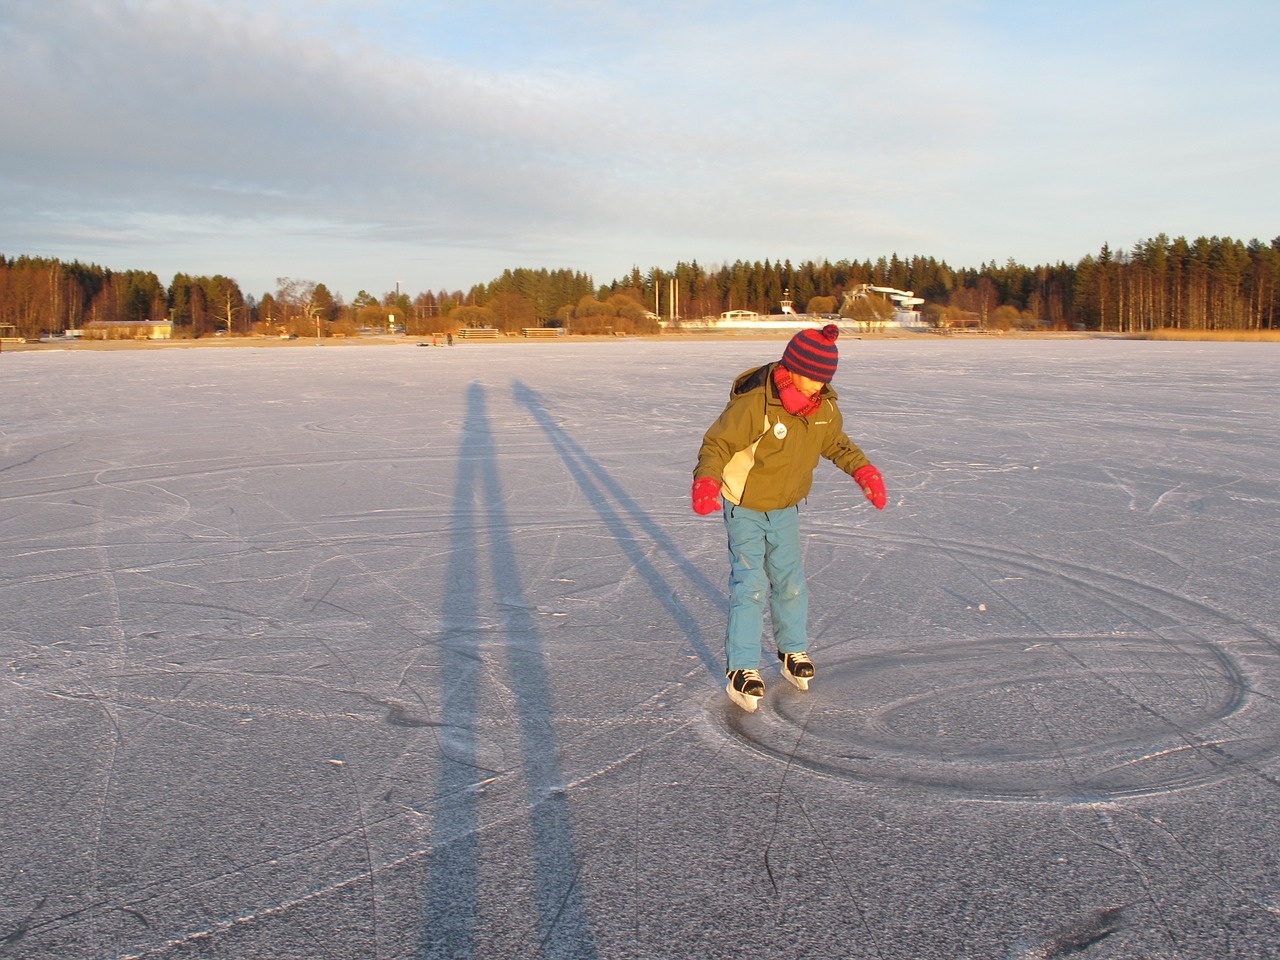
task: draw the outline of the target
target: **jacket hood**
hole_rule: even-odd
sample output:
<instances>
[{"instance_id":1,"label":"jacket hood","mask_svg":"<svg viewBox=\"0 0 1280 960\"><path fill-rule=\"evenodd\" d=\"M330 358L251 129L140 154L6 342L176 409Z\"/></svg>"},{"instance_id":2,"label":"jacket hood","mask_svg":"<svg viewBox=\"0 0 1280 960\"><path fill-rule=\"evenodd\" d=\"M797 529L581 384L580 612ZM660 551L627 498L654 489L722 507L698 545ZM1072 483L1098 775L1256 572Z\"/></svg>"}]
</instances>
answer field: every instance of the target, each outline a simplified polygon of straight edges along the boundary
<instances>
[{"instance_id":1,"label":"jacket hood","mask_svg":"<svg viewBox=\"0 0 1280 960\"><path fill-rule=\"evenodd\" d=\"M773 362L745 371L734 380L731 390L731 398L741 396L755 390L765 389L769 403L780 403L776 386L771 375L780 362ZM824 384L821 393L822 399L838 399L838 395L831 384Z\"/></svg>"}]
</instances>

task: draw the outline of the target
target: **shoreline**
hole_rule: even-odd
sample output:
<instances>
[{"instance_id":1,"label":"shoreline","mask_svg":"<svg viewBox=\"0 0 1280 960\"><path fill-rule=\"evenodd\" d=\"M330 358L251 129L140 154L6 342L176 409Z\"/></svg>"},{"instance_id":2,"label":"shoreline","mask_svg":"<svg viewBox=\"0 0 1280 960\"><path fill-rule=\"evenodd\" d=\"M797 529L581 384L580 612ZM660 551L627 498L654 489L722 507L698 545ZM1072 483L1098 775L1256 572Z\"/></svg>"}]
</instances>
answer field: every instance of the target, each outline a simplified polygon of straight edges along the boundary
<instances>
[{"instance_id":1,"label":"shoreline","mask_svg":"<svg viewBox=\"0 0 1280 960\"><path fill-rule=\"evenodd\" d=\"M25 352L145 350L149 351L240 348L289 349L324 347L348 348L361 347L414 347L449 348L444 342L432 343L430 338L382 335L351 338L300 338L289 340L254 336L156 340L89 340L68 338L21 342L5 341L0 347L0 353ZM795 331L778 331L702 333L669 333L645 335L571 335L532 338L507 334L493 339L455 339L453 347L532 345L563 343L609 343L623 341L697 343L708 342L788 341ZM1009 339L1115 339L1121 335L1081 332L1062 332L954 333L916 332L912 333L844 333L844 338L861 340L904 341L934 340L939 341Z\"/></svg>"},{"instance_id":2,"label":"shoreline","mask_svg":"<svg viewBox=\"0 0 1280 960\"><path fill-rule=\"evenodd\" d=\"M452 349L442 342L433 343L430 338L375 334L350 337L280 339L251 336L156 340L87 340L74 338L33 341L4 340L0 345L0 353L143 350L148 351L243 348L260 349L312 349L319 346L342 349L366 347L423 347ZM1259 343L1280 342L1280 331L1183 331L1170 330L1133 333L1082 331L892 332L844 333L851 340L896 342L929 340L939 342L1034 340L1124 340L1178 343L1242 342ZM697 343L712 342L786 341L794 332L786 330L750 332L736 331L729 332L668 333L645 335L569 335L531 338L518 335L503 335L493 339L456 339L452 347L503 346L566 343L605 343L625 341Z\"/></svg>"}]
</instances>

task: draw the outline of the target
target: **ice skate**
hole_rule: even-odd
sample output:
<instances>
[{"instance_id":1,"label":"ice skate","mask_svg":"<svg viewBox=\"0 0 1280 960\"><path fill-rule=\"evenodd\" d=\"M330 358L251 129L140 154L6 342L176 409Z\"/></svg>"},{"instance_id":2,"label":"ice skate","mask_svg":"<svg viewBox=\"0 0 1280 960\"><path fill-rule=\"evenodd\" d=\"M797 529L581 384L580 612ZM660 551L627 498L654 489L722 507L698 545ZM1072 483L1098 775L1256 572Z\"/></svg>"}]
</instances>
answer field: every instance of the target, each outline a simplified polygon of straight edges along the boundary
<instances>
[{"instance_id":1,"label":"ice skate","mask_svg":"<svg viewBox=\"0 0 1280 960\"><path fill-rule=\"evenodd\" d=\"M807 691L811 680L815 674L814 664L805 652L783 654L780 650L777 655L782 664L782 672L784 677L802 691Z\"/></svg>"},{"instance_id":2,"label":"ice skate","mask_svg":"<svg viewBox=\"0 0 1280 960\"><path fill-rule=\"evenodd\" d=\"M755 669L740 669L726 672L729 682L726 688L729 698L748 712L755 712L765 691L765 686L759 671Z\"/></svg>"}]
</instances>

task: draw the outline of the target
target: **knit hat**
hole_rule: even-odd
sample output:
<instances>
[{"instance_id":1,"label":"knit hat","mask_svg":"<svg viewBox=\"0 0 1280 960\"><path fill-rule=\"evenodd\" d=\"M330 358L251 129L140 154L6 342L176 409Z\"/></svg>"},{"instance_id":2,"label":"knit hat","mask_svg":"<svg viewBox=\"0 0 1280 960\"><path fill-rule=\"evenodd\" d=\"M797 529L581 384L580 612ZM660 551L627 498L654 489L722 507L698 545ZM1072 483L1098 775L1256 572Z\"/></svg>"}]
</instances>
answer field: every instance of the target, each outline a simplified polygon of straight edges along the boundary
<instances>
[{"instance_id":1,"label":"knit hat","mask_svg":"<svg viewBox=\"0 0 1280 960\"><path fill-rule=\"evenodd\" d=\"M823 383L830 383L836 372L838 360L836 341L839 335L839 328L834 324L828 324L820 330L810 329L800 330L789 342L781 359L782 364L789 372Z\"/></svg>"}]
</instances>

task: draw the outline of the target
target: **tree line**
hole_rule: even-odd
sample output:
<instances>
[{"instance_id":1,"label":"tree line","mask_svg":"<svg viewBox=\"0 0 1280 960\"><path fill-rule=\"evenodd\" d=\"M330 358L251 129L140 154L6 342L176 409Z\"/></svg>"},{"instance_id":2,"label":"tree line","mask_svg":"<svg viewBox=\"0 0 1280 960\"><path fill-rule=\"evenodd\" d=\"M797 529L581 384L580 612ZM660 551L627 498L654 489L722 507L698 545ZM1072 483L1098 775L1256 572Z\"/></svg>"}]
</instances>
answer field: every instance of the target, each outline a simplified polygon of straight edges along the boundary
<instances>
[{"instance_id":1,"label":"tree line","mask_svg":"<svg viewBox=\"0 0 1280 960\"><path fill-rule=\"evenodd\" d=\"M487 325L512 333L524 327L563 326L576 333L653 333L659 320L710 317L735 309L777 314L784 298L808 312L832 312L845 293L863 283L908 290L926 301L921 310L925 323L942 327L959 324L996 329L1017 327L1135 332L1163 329L1202 330L1273 330L1280 301L1280 237L1269 242L1213 237L1171 239L1162 233L1123 252L1104 247L1074 264L1023 266L1013 260L960 269L926 256L813 262L762 261L703 266L694 261L632 273L597 287L589 275L570 270L512 269L467 291L388 292L375 297L362 289L348 304L319 282L284 277L259 298L245 295L234 278L176 275L166 287L152 271L114 271L93 265L34 257L0 258L0 334L30 339L96 324L171 321L175 336L197 338L221 334L301 336L351 335L365 329L391 330L419 336Z\"/></svg>"}]
</instances>

